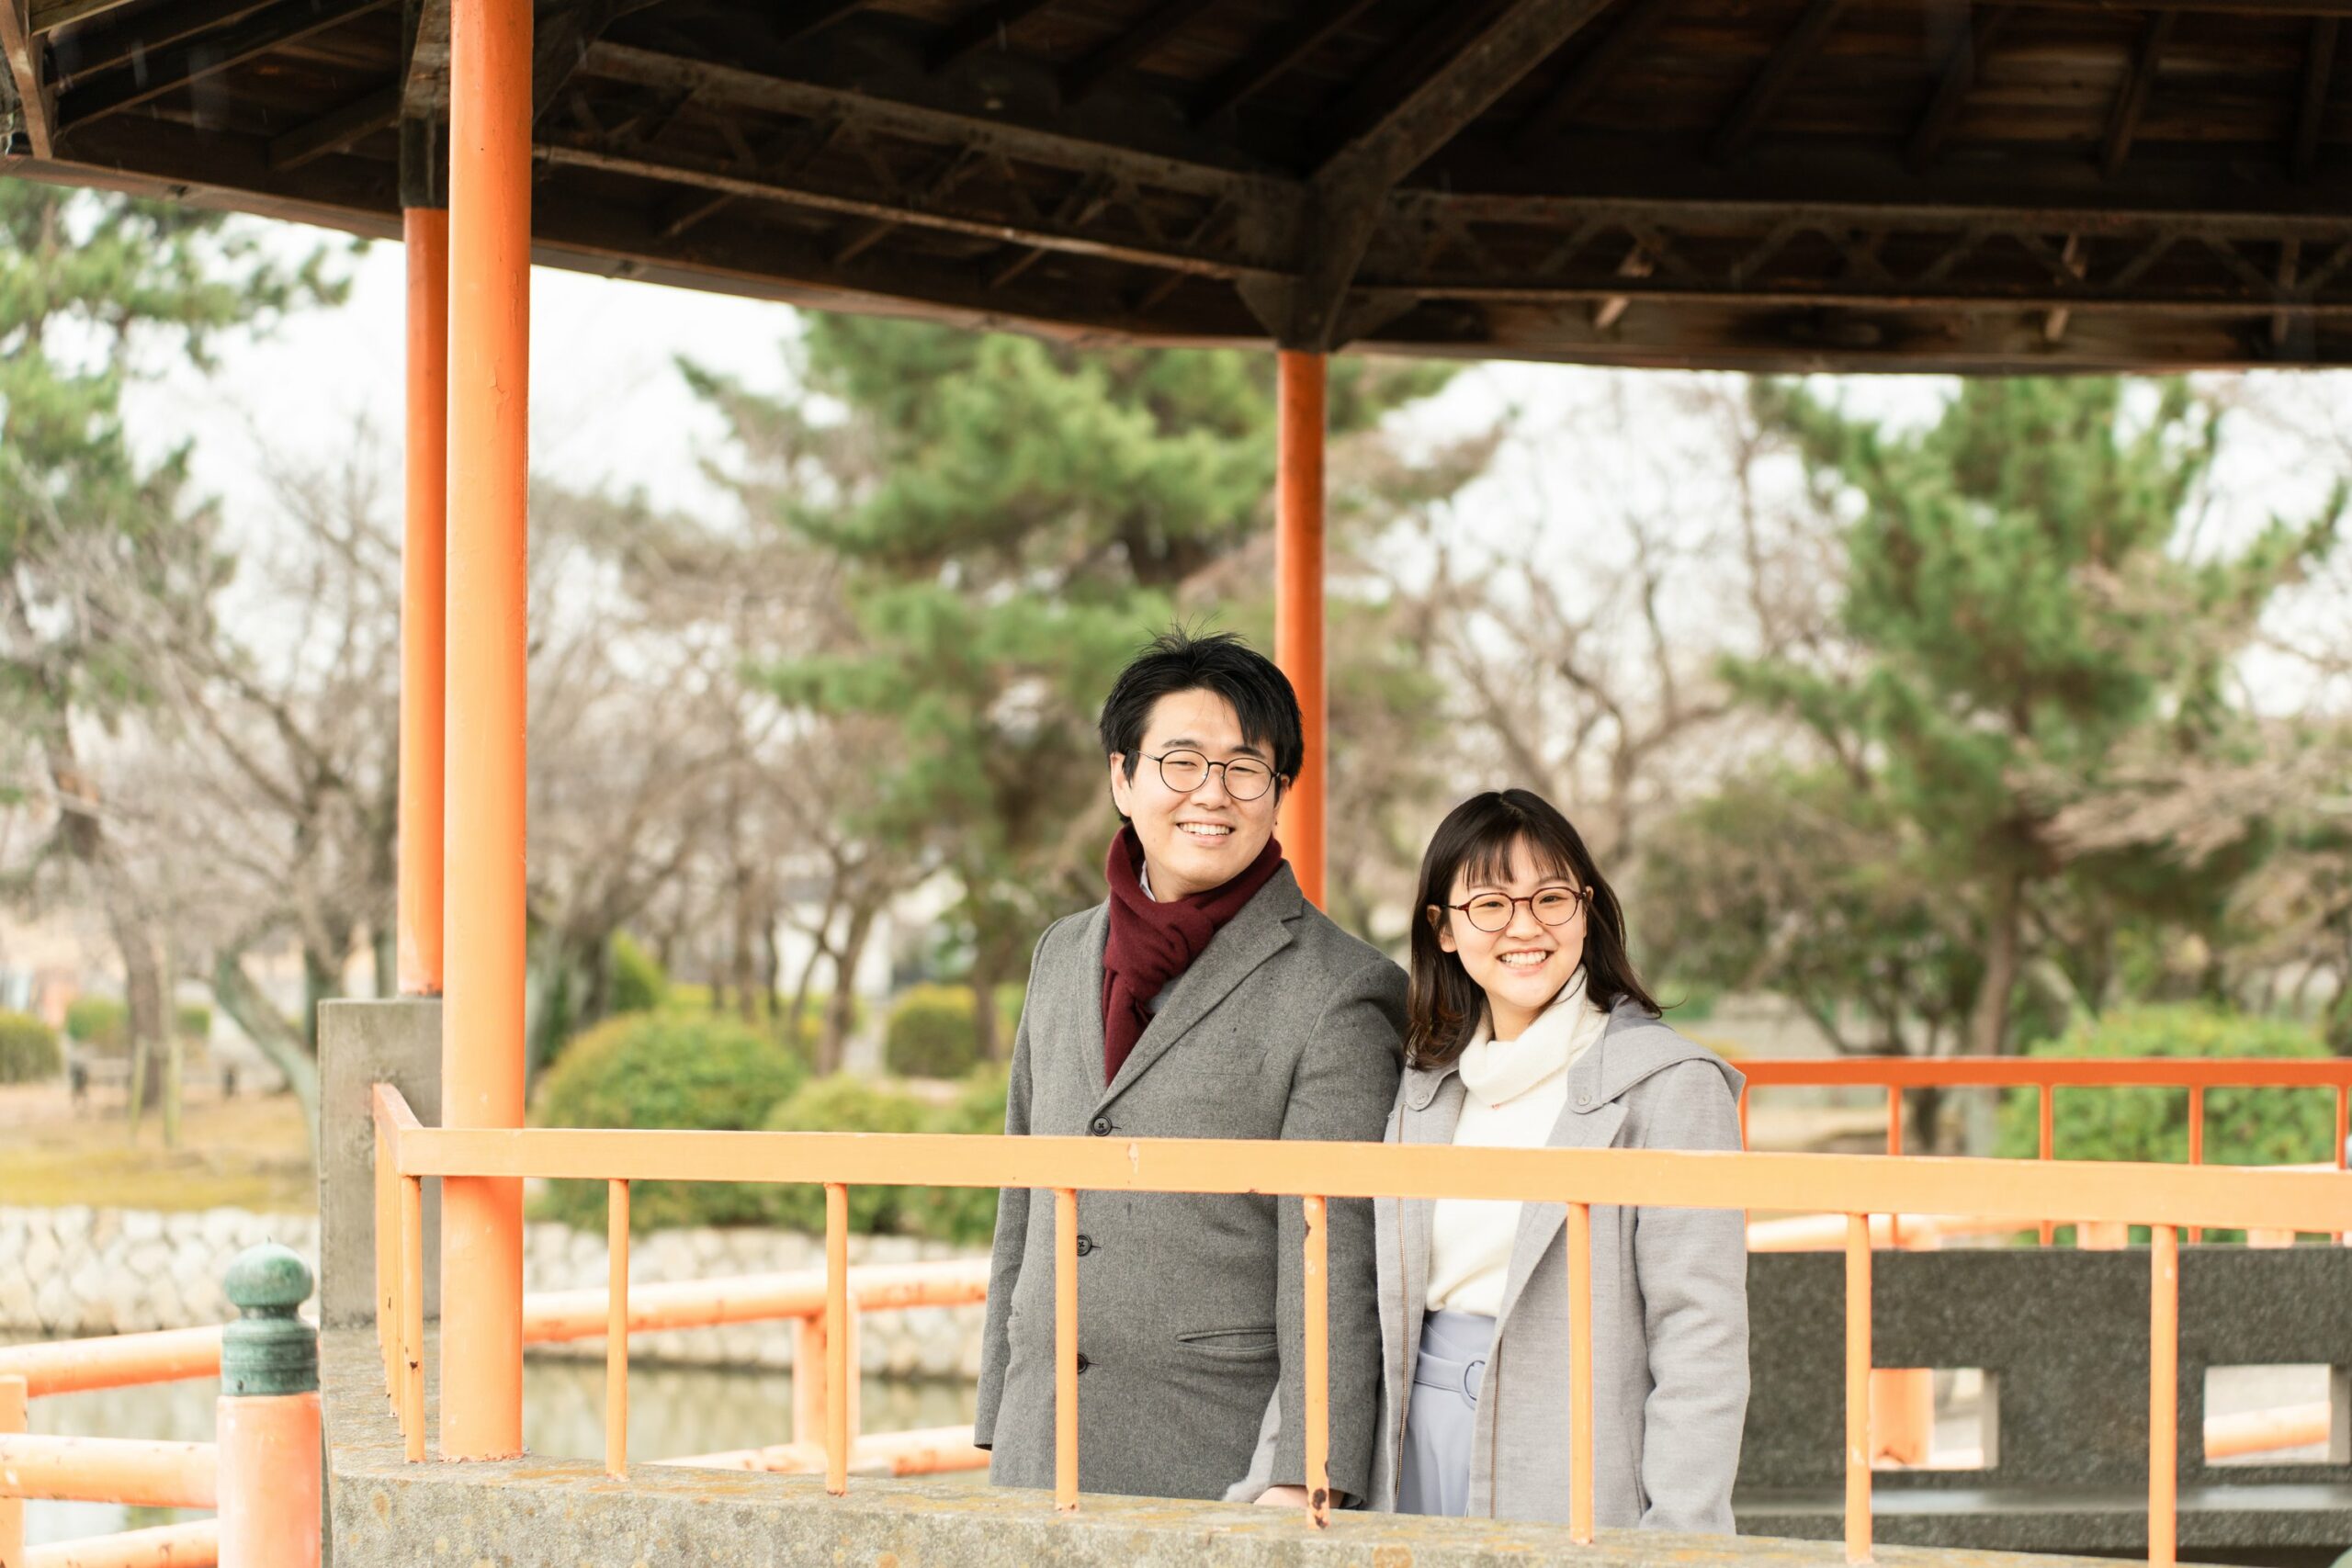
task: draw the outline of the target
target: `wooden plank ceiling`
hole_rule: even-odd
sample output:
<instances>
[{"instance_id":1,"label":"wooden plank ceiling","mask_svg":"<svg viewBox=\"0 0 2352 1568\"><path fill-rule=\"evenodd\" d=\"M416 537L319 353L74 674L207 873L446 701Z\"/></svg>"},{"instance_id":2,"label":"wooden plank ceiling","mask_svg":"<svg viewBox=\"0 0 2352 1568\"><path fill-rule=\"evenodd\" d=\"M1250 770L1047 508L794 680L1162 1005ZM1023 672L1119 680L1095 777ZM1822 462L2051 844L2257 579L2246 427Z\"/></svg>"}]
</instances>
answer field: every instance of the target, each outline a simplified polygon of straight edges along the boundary
<instances>
[{"instance_id":1,"label":"wooden plank ceiling","mask_svg":"<svg viewBox=\"0 0 2352 1568\"><path fill-rule=\"evenodd\" d=\"M545 263L795 301L1089 337L1332 347L1646 366L1969 371L2352 363L2352 87L2342 73L2344 0L538 0L535 221ZM0 0L0 123L15 127L0 173L123 188L390 236L401 202L435 199L447 105L447 0Z\"/></svg>"}]
</instances>

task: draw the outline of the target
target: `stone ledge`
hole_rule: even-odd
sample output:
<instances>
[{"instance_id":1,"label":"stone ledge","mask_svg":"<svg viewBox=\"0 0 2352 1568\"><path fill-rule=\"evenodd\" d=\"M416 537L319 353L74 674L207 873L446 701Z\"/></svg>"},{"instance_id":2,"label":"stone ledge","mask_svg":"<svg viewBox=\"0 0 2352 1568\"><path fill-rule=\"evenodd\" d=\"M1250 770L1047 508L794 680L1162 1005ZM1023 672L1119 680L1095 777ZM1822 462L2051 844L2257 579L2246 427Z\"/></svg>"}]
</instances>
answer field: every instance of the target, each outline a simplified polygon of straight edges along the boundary
<instances>
[{"instance_id":1,"label":"stone ledge","mask_svg":"<svg viewBox=\"0 0 2352 1568\"><path fill-rule=\"evenodd\" d=\"M494 1563L503 1568L638 1568L667 1562L760 1565L786 1562L922 1568L1046 1564L1075 1568L1189 1568L1205 1562L1251 1568L1497 1568L1532 1562L1577 1560L1610 1568L1843 1568L1840 1543L1607 1531L1594 1547L1574 1547L1564 1527L1343 1514L1328 1532L1310 1532L1292 1511L1091 1495L1076 1517L1057 1517L1046 1493L929 1481L854 1478L847 1497L828 1498L819 1479L644 1466L617 1481L592 1463L530 1459L493 1463L406 1465L381 1388L381 1361L367 1330L329 1334L322 1347L334 1559L338 1568L408 1568L420 1562ZM1881 1568L2090 1568L2090 1560L1891 1547L1875 1557Z\"/></svg>"}]
</instances>

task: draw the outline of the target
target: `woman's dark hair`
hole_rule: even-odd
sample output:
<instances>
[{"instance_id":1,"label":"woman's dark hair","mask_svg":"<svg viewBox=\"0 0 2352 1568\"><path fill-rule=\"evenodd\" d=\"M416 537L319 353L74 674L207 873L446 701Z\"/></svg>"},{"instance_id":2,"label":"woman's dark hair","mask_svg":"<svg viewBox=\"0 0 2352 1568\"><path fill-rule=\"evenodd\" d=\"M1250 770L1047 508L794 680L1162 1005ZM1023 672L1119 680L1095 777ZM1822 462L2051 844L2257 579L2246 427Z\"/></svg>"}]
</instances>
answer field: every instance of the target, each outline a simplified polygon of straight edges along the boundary
<instances>
[{"instance_id":1,"label":"woman's dark hair","mask_svg":"<svg viewBox=\"0 0 2352 1568\"><path fill-rule=\"evenodd\" d=\"M1425 1070L1453 1063L1470 1043L1484 1015L1485 996L1456 953L1443 950L1437 940L1457 877L1465 874L1476 882L1507 881L1515 845L1525 842L1542 875L1555 875L1590 892L1587 900L1583 963L1588 1000L1604 1011L1629 998L1657 1015L1660 1010L1639 979L1626 953L1624 919L1620 903L1574 826L1544 798L1522 788L1473 795L1452 810L1434 832L1421 864L1412 927L1406 1052L1408 1066Z\"/></svg>"},{"instance_id":2,"label":"woman's dark hair","mask_svg":"<svg viewBox=\"0 0 2352 1568\"><path fill-rule=\"evenodd\" d=\"M1292 684L1274 663L1232 633L1196 636L1179 626L1159 634L1118 675L1100 714L1100 735L1105 756L1124 754L1126 777L1135 778L1146 727L1154 705L1164 696L1189 690L1209 690L1231 705L1246 741L1267 749L1276 778L1286 783L1296 778L1305 760L1301 710Z\"/></svg>"}]
</instances>

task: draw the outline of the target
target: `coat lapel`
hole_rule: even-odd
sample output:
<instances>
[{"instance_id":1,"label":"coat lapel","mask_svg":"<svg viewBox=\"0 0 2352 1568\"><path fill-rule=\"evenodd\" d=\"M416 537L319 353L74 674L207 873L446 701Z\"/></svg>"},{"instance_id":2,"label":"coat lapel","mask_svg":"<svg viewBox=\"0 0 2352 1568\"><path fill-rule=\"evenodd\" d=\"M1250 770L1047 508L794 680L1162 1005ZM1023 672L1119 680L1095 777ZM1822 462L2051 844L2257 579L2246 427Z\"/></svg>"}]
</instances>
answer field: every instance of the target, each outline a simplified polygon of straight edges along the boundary
<instances>
[{"instance_id":1,"label":"coat lapel","mask_svg":"<svg viewBox=\"0 0 2352 1568\"><path fill-rule=\"evenodd\" d=\"M1193 963L1169 988L1157 1012L1095 1106L1098 1112L1120 1096L1250 973L1292 942L1287 923L1305 905L1293 872L1286 863L1215 937ZM1102 943L1095 947L1094 1061L1102 1062L1103 1033L1101 1021ZM1107 942L1108 905L1103 915L1103 941Z\"/></svg>"},{"instance_id":2,"label":"coat lapel","mask_svg":"<svg viewBox=\"0 0 2352 1568\"><path fill-rule=\"evenodd\" d=\"M1569 1070L1566 1102L1545 1144L1550 1148L1608 1148L1628 1113L1624 1103L1603 1093L1608 1038L1606 1033ZM1497 1336L1556 1235L1565 1227L1566 1203L1523 1202L1497 1317Z\"/></svg>"}]
</instances>

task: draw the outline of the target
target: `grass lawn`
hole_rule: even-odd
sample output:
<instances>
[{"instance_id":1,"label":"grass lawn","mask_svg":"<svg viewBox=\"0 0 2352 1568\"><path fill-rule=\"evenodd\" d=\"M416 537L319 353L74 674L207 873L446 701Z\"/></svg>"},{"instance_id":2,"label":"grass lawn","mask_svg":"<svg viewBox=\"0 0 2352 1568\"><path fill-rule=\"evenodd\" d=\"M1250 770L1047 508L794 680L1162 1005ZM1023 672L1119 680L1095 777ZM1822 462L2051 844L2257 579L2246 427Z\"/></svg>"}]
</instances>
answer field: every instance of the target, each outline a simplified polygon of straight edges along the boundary
<instances>
[{"instance_id":1,"label":"grass lawn","mask_svg":"<svg viewBox=\"0 0 2352 1568\"><path fill-rule=\"evenodd\" d=\"M247 1096L226 1101L202 1100L186 1106L179 1148L164 1148L160 1114L145 1116L134 1144L121 1112L119 1093L101 1100L96 1107L74 1108L62 1086L0 1086L0 1202L21 1206L85 1205L161 1210L196 1210L230 1205L265 1212L309 1213L316 1206L312 1168L299 1101L291 1095Z\"/></svg>"}]
</instances>

